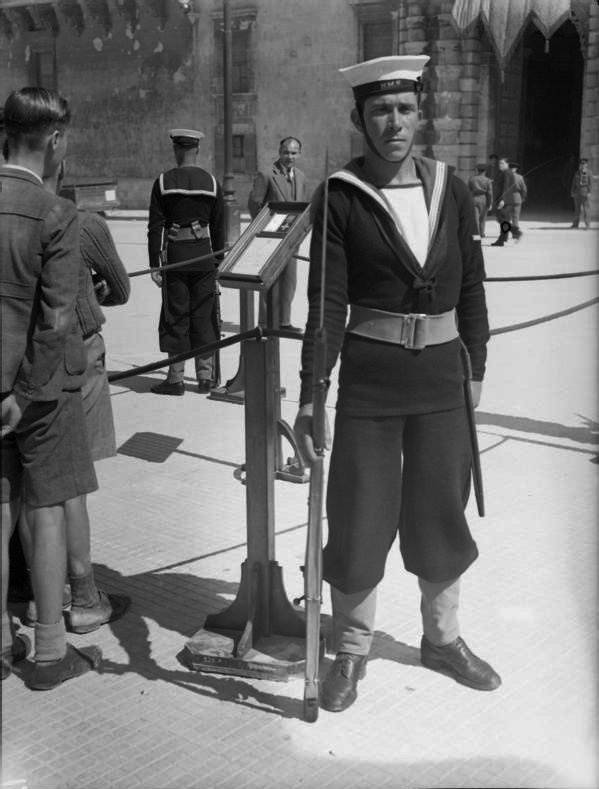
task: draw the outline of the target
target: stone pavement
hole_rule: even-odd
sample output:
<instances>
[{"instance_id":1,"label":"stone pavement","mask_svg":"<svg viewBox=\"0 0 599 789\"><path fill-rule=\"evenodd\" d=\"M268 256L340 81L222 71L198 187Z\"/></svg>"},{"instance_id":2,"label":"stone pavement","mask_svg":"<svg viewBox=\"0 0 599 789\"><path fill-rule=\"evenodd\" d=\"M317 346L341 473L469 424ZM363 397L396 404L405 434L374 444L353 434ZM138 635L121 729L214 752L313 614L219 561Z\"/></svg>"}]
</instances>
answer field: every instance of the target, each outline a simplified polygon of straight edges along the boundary
<instances>
[{"instance_id":1,"label":"stone pavement","mask_svg":"<svg viewBox=\"0 0 599 789\"><path fill-rule=\"evenodd\" d=\"M302 677L284 683L189 671L177 658L187 639L200 628L207 614L226 608L235 595L246 550L245 488L233 475L244 459L244 408L195 394L191 376L184 398L155 397L148 389L161 373L134 376L111 387L120 453L97 466L101 489L89 499L97 577L105 589L129 593L134 603L125 618L90 635L71 637L75 645L100 644L105 656L104 674L88 674L49 693L32 693L22 684L28 662L2 684L2 786L23 789L280 789L284 787L343 789L454 787L596 787L597 587L597 305L542 323L543 316L568 310L597 296L597 276L573 279L487 284L492 329L540 319L534 326L496 334L490 345L488 372L478 419L488 515L480 520L471 501L467 511L482 555L464 578L461 620L465 640L500 671L504 685L494 693L477 693L419 665L420 635L417 584L403 569L394 547L381 588L377 631L368 672L355 705L340 716L323 711L314 725L302 721ZM597 268L598 231L568 231L566 222L528 221L521 244L485 249L488 276L560 273ZM128 369L158 359L156 331L159 292L147 277L139 277L127 306L108 309L105 333L111 371ZM290 599L301 594L308 486L276 481L275 510L276 554ZM145 229L142 221L111 220L111 228L129 271L145 268ZM299 342L282 340L283 417L291 423L297 406ZM223 290L222 311L229 333L238 319L238 293ZM305 314L306 264L302 264L293 321L301 325ZM223 379L237 370L238 346L222 353ZM322 629L330 629L330 601L325 587ZM332 416L335 386L328 400Z\"/></svg>"}]
</instances>

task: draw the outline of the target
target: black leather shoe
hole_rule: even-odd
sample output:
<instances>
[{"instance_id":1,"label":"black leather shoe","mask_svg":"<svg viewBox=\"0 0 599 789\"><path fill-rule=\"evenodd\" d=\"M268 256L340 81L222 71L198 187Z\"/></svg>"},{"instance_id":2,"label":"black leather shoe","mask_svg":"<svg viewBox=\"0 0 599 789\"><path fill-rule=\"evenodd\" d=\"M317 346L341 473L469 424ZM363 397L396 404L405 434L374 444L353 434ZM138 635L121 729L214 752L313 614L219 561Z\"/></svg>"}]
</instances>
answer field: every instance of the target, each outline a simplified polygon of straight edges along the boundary
<instances>
[{"instance_id":1,"label":"black leather shoe","mask_svg":"<svg viewBox=\"0 0 599 789\"><path fill-rule=\"evenodd\" d=\"M497 242L493 242L490 246L498 247L502 247L504 244L504 242L503 242L495 241Z\"/></svg>"},{"instance_id":2,"label":"black leather shoe","mask_svg":"<svg viewBox=\"0 0 599 789\"><path fill-rule=\"evenodd\" d=\"M35 690L51 690L67 680L80 676L88 671L100 669L102 664L102 651L95 645L77 648L68 643L65 655L61 660L49 662L36 662L33 672L26 683L29 688Z\"/></svg>"},{"instance_id":3,"label":"black leather shoe","mask_svg":"<svg viewBox=\"0 0 599 789\"><path fill-rule=\"evenodd\" d=\"M461 636L451 643L440 647L433 644L423 636L421 642L421 662L423 666L451 677L459 683L478 690L495 690L501 685L501 679L490 665L475 655L468 647Z\"/></svg>"},{"instance_id":4,"label":"black leather shoe","mask_svg":"<svg viewBox=\"0 0 599 789\"><path fill-rule=\"evenodd\" d=\"M203 393L208 393L217 387L217 382L213 380L207 379L198 381L198 392Z\"/></svg>"},{"instance_id":5,"label":"black leather shoe","mask_svg":"<svg viewBox=\"0 0 599 789\"><path fill-rule=\"evenodd\" d=\"M321 705L323 709L333 712L339 712L343 711L353 704L357 697L357 682L366 675L367 655L357 655L344 652L339 652L322 685L321 694Z\"/></svg>"},{"instance_id":6,"label":"black leather shoe","mask_svg":"<svg viewBox=\"0 0 599 789\"><path fill-rule=\"evenodd\" d=\"M151 387L150 391L156 394L165 395L183 396L185 392L185 387L183 382L178 382L170 383L167 381L162 382Z\"/></svg>"}]
</instances>

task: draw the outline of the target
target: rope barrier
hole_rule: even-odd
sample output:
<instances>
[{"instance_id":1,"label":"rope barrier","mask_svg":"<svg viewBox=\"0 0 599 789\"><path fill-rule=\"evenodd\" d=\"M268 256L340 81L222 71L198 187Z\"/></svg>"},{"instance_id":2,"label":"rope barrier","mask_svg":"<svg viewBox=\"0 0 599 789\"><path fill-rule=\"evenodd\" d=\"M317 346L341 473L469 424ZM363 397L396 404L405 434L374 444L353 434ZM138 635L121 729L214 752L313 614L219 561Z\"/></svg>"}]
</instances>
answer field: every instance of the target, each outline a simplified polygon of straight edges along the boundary
<instances>
[{"instance_id":1,"label":"rope barrier","mask_svg":"<svg viewBox=\"0 0 599 789\"><path fill-rule=\"evenodd\" d=\"M174 356L170 356L166 359L140 366L133 369L108 375L108 381L112 383L130 377L154 371L172 364L212 352L241 342L248 339L258 340L269 337L276 337L284 339L303 340L303 335L296 332L263 328L258 326L253 329L233 335L220 341L204 345Z\"/></svg>"},{"instance_id":2,"label":"rope barrier","mask_svg":"<svg viewBox=\"0 0 599 789\"><path fill-rule=\"evenodd\" d=\"M127 277L131 278L154 272L159 272L167 270L172 270L218 256L228 251L227 249L224 249L213 252L197 257L184 260L176 263L163 265L158 267L152 267L129 273Z\"/></svg>"},{"instance_id":3,"label":"rope barrier","mask_svg":"<svg viewBox=\"0 0 599 789\"><path fill-rule=\"evenodd\" d=\"M251 339L259 340L263 338L272 337L295 340L303 340L304 335L296 332L274 329L262 328L258 326L253 329L233 335L214 343L204 345L160 361L136 367L133 369L108 375L108 382L113 383L126 378L154 371L175 363L202 355ZM558 312L532 320L491 330L489 335L493 336L535 326L576 312L591 306L599 302L599 296L590 300Z\"/></svg>"},{"instance_id":4,"label":"rope barrier","mask_svg":"<svg viewBox=\"0 0 599 789\"><path fill-rule=\"evenodd\" d=\"M579 311L599 302L599 296L588 301L572 307L543 317L520 323L496 329L490 331L491 336L510 332L538 325L573 313Z\"/></svg>"},{"instance_id":5,"label":"rope barrier","mask_svg":"<svg viewBox=\"0 0 599 789\"><path fill-rule=\"evenodd\" d=\"M599 274L599 270L587 270L589 271L573 272L562 274L537 275L508 277L486 277L484 282L500 282L523 281L548 280L557 279L564 279L576 277L590 276Z\"/></svg>"},{"instance_id":6,"label":"rope barrier","mask_svg":"<svg viewBox=\"0 0 599 789\"><path fill-rule=\"evenodd\" d=\"M486 277L484 282L499 282L522 281L546 280L571 278L575 277L590 276L599 274L599 269L593 270L573 272L562 274L536 275L509 277ZM294 257L299 260L310 262L310 258L302 255L295 255Z\"/></svg>"}]
</instances>

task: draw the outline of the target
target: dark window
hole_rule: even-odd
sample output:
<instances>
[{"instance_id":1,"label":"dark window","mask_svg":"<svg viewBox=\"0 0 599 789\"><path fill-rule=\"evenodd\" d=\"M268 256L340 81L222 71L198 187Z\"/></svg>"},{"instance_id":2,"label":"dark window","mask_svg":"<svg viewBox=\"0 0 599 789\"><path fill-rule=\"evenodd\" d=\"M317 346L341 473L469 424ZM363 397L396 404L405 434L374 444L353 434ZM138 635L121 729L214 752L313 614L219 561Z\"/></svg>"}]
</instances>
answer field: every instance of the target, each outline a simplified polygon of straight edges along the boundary
<instances>
[{"instance_id":1,"label":"dark window","mask_svg":"<svg viewBox=\"0 0 599 789\"><path fill-rule=\"evenodd\" d=\"M232 89L234 93L245 93L250 92L251 88L250 79L250 64L249 41L250 43L249 29L244 30L232 30Z\"/></svg>"},{"instance_id":2,"label":"dark window","mask_svg":"<svg viewBox=\"0 0 599 789\"><path fill-rule=\"evenodd\" d=\"M57 89L57 77L54 38L52 34L45 31L34 31L29 36L29 45L31 50L31 54L29 62L29 79L31 85L54 90Z\"/></svg>"},{"instance_id":3,"label":"dark window","mask_svg":"<svg viewBox=\"0 0 599 789\"><path fill-rule=\"evenodd\" d=\"M256 158L256 145L255 134L251 133L245 133L243 134L233 134L232 139L232 166L233 172L238 173L253 174L256 170L257 163ZM222 134L222 130L217 130L215 137L215 166L217 173L224 172L224 140Z\"/></svg>"},{"instance_id":4,"label":"dark window","mask_svg":"<svg viewBox=\"0 0 599 789\"><path fill-rule=\"evenodd\" d=\"M393 55L393 33L391 20L383 22L364 22L362 26L363 42L363 59L368 60L379 57L388 56Z\"/></svg>"},{"instance_id":5,"label":"dark window","mask_svg":"<svg viewBox=\"0 0 599 789\"><path fill-rule=\"evenodd\" d=\"M233 26L231 38L232 56L232 93L247 93L253 91L253 76L251 66L251 26L241 28ZM215 36L217 76L218 83L222 83L224 66L224 56L223 49L224 45L222 23L218 22L216 26Z\"/></svg>"}]
</instances>

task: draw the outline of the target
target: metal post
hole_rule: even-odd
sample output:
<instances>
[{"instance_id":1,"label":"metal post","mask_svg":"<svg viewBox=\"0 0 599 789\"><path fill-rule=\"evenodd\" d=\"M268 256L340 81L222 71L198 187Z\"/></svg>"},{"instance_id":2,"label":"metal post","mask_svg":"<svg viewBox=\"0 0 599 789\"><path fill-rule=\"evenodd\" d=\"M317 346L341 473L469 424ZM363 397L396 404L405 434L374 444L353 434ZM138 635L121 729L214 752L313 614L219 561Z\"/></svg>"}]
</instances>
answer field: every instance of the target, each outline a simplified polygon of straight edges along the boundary
<instances>
[{"instance_id":1,"label":"metal post","mask_svg":"<svg viewBox=\"0 0 599 789\"><path fill-rule=\"evenodd\" d=\"M232 66L232 36L230 6L229 0L223 0L223 14L224 18L223 39L224 91L224 165L223 190L226 236L226 247L230 248L240 236L240 223L239 208L236 202L235 195L232 155Z\"/></svg>"}]
</instances>

